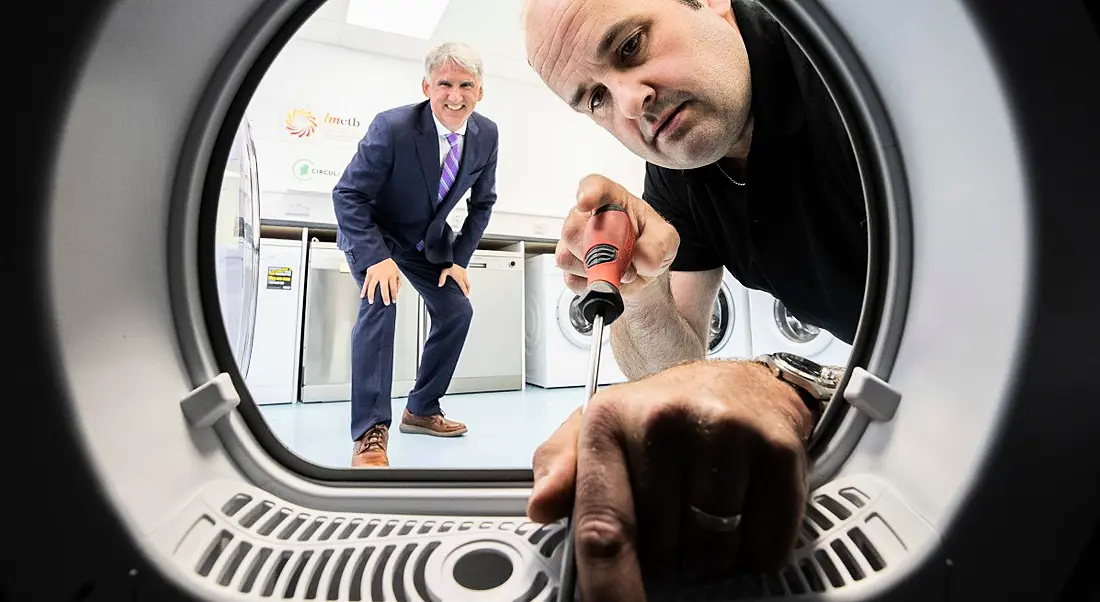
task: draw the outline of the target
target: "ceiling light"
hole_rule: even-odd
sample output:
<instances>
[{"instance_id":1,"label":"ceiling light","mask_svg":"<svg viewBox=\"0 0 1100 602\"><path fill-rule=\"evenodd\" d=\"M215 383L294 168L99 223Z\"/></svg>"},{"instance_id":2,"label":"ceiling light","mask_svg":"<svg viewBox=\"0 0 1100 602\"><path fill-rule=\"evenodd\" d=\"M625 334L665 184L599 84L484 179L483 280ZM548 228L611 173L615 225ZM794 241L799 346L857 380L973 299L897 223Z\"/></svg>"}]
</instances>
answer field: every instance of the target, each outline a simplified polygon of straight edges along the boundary
<instances>
[{"instance_id":1,"label":"ceiling light","mask_svg":"<svg viewBox=\"0 0 1100 602\"><path fill-rule=\"evenodd\" d=\"M432 36L449 0L415 0L411 2L398 2L391 0L350 0L345 22L351 25L427 40Z\"/></svg>"}]
</instances>

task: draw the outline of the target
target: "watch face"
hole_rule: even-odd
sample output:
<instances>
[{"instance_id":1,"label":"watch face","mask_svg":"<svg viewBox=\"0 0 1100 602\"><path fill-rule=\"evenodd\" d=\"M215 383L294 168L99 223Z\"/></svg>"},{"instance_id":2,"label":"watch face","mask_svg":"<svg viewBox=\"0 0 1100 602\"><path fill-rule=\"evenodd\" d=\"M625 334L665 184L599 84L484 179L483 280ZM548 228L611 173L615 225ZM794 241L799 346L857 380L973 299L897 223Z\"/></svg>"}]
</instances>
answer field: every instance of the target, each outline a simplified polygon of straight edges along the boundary
<instances>
[{"instance_id":1,"label":"watch face","mask_svg":"<svg viewBox=\"0 0 1100 602\"><path fill-rule=\"evenodd\" d=\"M781 352L773 354L773 358L780 361L784 368L798 373L808 378L815 380L821 380L824 378L822 366L810 360L790 353Z\"/></svg>"}]
</instances>

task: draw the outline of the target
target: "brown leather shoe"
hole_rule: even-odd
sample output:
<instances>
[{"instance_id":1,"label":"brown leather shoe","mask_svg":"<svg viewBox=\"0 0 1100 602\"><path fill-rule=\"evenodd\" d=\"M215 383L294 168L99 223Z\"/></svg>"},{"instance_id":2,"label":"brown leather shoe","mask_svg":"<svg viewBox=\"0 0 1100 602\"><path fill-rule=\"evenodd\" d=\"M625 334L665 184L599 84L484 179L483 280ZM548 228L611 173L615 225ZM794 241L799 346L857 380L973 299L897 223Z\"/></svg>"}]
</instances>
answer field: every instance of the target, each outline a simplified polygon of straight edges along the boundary
<instances>
[{"instance_id":1,"label":"brown leather shoe","mask_svg":"<svg viewBox=\"0 0 1100 602\"><path fill-rule=\"evenodd\" d=\"M402 433L415 434L423 434L441 437L455 437L463 435L467 432L466 424L447 419L441 414L430 416L418 416L405 409L402 418L399 428Z\"/></svg>"},{"instance_id":2,"label":"brown leather shoe","mask_svg":"<svg viewBox=\"0 0 1100 602\"><path fill-rule=\"evenodd\" d=\"M376 424L356 441L353 450L352 467L389 467L387 451L388 439L388 427L383 424Z\"/></svg>"}]
</instances>

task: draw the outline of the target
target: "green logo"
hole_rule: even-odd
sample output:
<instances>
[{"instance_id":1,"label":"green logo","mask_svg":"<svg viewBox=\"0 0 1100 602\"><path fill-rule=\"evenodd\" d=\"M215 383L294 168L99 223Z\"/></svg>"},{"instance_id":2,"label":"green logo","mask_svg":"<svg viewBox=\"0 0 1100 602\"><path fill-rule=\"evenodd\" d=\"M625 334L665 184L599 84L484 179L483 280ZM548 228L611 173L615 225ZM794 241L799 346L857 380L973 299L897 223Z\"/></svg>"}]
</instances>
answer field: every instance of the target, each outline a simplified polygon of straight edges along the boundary
<instances>
[{"instance_id":1,"label":"green logo","mask_svg":"<svg viewBox=\"0 0 1100 602\"><path fill-rule=\"evenodd\" d=\"M313 162L307 159L300 159L292 165L292 172L295 178L302 181L306 181L312 179L313 175Z\"/></svg>"}]
</instances>

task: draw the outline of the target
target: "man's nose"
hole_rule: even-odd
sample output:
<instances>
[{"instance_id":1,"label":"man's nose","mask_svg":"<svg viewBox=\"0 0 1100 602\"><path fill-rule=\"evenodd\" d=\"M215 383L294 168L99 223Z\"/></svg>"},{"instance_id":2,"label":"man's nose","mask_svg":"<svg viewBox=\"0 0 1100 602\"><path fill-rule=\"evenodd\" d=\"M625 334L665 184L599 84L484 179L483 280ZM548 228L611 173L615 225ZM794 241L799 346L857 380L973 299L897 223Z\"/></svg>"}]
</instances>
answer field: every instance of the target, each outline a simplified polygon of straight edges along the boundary
<instances>
[{"instance_id":1,"label":"man's nose","mask_svg":"<svg viewBox=\"0 0 1100 602\"><path fill-rule=\"evenodd\" d=\"M635 79L620 77L609 83L608 87L620 113L627 119L636 120L642 117L646 107L654 95L653 88Z\"/></svg>"}]
</instances>

